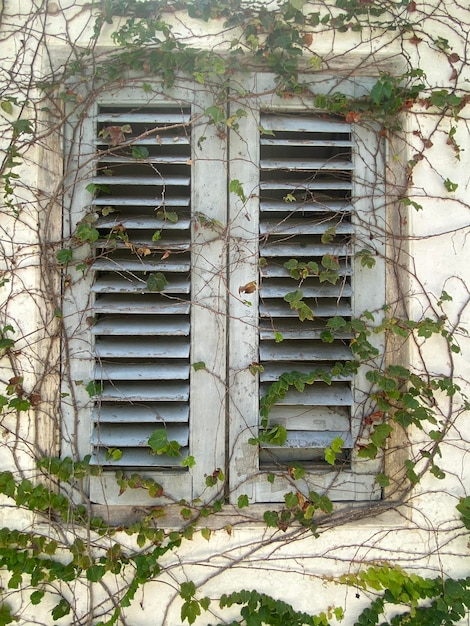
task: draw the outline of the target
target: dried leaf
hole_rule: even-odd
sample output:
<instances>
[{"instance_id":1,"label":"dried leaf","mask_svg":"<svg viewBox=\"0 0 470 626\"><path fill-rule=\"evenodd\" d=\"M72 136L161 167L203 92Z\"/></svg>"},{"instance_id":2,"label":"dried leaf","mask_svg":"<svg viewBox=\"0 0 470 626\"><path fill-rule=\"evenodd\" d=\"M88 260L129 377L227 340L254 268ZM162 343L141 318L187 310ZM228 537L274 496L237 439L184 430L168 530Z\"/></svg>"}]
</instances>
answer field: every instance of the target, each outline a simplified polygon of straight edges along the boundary
<instances>
[{"instance_id":1,"label":"dried leaf","mask_svg":"<svg viewBox=\"0 0 470 626\"><path fill-rule=\"evenodd\" d=\"M371 424L378 421L382 421L384 416L384 412L379 410L378 410L365 417L364 420L365 423L370 425Z\"/></svg>"},{"instance_id":2,"label":"dried leaf","mask_svg":"<svg viewBox=\"0 0 470 626\"><path fill-rule=\"evenodd\" d=\"M147 256L151 254L151 252L150 248L146 247L141 247L137 249L136 252L138 256Z\"/></svg>"},{"instance_id":3,"label":"dried leaf","mask_svg":"<svg viewBox=\"0 0 470 626\"><path fill-rule=\"evenodd\" d=\"M257 284L256 281L252 281L240 287L239 288L238 292L239 294L244 293L249 294L255 292L257 288Z\"/></svg>"},{"instance_id":4,"label":"dried leaf","mask_svg":"<svg viewBox=\"0 0 470 626\"><path fill-rule=\"evenodd\" d=\"M350 111L346 114L345 121L349 123L356 122L360 121L361 117L361 113L352 111Z\"/></svg>"},{"instance_id":5,"label":"dried leaf","mask_svg":"<svg viewBox=\"0 0 470 626\"><path fill-rule=\"evenodd\" d=\"M311 33L305 33L303 37L303 40L306 46L310 46L311 45L313 41L313 37Z\"/></svg>"}]
</instances>

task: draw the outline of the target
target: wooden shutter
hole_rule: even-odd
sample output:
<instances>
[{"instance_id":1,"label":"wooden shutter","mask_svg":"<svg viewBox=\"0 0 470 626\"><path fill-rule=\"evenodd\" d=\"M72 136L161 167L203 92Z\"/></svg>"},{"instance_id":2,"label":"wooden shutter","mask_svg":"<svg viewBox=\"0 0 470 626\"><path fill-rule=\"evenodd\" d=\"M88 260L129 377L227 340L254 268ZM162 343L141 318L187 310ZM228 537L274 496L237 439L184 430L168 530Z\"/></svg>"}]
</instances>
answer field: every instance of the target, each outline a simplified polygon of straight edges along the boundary
<instances>
[{"instance_id":1,"label":"wooden shutter","mask_svg":"<svg viewBox=\"0 0 470 626\"><path fill-rule=\"evenodd\" d=\"M351 267L352 240L354 229L351 220L351 203L353 164L350 124L337 119L297 114L263 114L261 118L260 161L260 257L259 360L264 369L260 376L260 396L265 395L270 387L282 374L291 372L308 373L318 371L329 372L337 362L343 363L351 358L348 335L342 334L329 343L322 340L327 320L336 315L350 320L352 291L354 285ZM299 392L293 385L270 411L269 426L279 424L287 428L287 441L283 446L263 445L260 452L260 467L269 468L299 462L321 467L324 463L324 450L338 436L344 441L343 461L348 459L347 449L352 447L351 426L352 391L350 378L334 377L330 385L319 380ZM302 320L286 299L295 292L299 293L314 318ZM311 269L303 279L291 276L287 266L292 260L311 265Z\"/></svg>"},{"instance_id":2,"label":"wooden shutter","mask_svg":"<svg viewBox=\"0 0 470 626\"><path fill-rule=\"evenodd\" d=\"M108 106L99 108L96 129L97 170L93 181L97 191L92 206L99 216L94 226L99 232L92 268L94 273L91 330L94 337L95 383L92 436L93 459L103 466L181 468L181 458L188 454L189 430L190 325L191 271L190 249L191 151L188 122L191 111L178 108L131 108ZM182 457L151 454L147 442L152 432L161 427L166 428L168 440L176 440L181 446ZM115 449L122 451L121 459L108 453Z\"/></svg>"}]
</instances>

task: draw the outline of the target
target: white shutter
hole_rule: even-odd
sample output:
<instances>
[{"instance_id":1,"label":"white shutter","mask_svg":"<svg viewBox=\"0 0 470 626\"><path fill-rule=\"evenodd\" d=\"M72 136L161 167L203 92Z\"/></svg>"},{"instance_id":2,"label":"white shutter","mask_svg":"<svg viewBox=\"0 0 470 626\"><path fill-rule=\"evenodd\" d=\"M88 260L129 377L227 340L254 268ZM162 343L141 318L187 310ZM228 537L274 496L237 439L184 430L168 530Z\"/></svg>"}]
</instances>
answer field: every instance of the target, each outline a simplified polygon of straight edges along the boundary
<instances>
[{"instance_id":1,"label":"white shutter","mask_svg":"<svg viewBox=\"0 0 470 626\"><path fill-rule=\"evenodd\" d=\"M95 142L98 156L96 174L91 181L99 186L92 208L100 215L94 226L101 234L95 245L92 269L94 273L91 330L94 338L95 380L98 393L94 400L92 437L93 459L101 465L146 468L157 467L183 470L181 461L188 453L189 429L190 335L191 157L188 122L191 111L177 108L131 108L109 106L100 108L97 117ZM153 431L162 427L166 429L168 438L181 444L182 457L151 454L147 442ZM106 453L117 448L123 453L119 460ZM163 289L155 291L162 277L167 281Z\"/></svg>"},{"instance_id":2,"label":"white shutter","mask_svg":"<svg viewBox=\"0 0 470 626\"><path fill-rule=\"evenodd\" d=\"M265 114L261 116L260 163L260 220L259 224L261 268L259 321L260 333L259 362L265 369L260 375L260 393L262 397L283 372L313 372L317 370L328 371L337 363L351 359L348 336L340 336L331 343L323 342L321 338L327 319L336 315L349 319L351 315L352 280L350 259L354 229L351 222L352 160L351 125L341 120L296 114ZM336 377L330 385L319 381L307 386L301 394L293 386L271 411L269 425L282 424L287 430L287 442L282 446L263 445L260 454L260 467L275 468L279 464L301 462L315 466L324 464L324 450L337 436L343 440L345 450L352 447L350 420L352 397L350 380ZM338 263L338 269L328 282L313 273L301 280L292 279L284 264L293 259L305 263L317 263L320 273L327 270L328 260ZM313 312L313 320L302 321L283 296L301 290L303 300ZM348 460L346 450L342 459Z\"/></svg>"},{"instance_id":3,"label":"white shutter","mask_svg":"<svg viewBox=\"0 0 470 626\"><path fill-rule=\"evenodd\" d=\"M360 459L354 446L361 435L363 417L374 410L363 366L354 377L337 377L328 384L319 380L300 392L293 388L269 410L269 426L282 425L288 430L285 446L252 445L261 428L260 406L268 389L285 372L308 372L330 369L335 363L351 360L350 336L339 333L331 344L320 339L331 316L356 317L366 310L378 310L385 300L384 244L382 234L385 230L385 196L382 146L376 129L347 123L320 111L306 111L304 99L294 98L288 102L268 90L273 76L257 75L250 88L261 95L247 107L251 114L240 120L239 129L230 135L230 180L242 180L246 201L233 194L230 200L231 235L230 266L230 358L229 398L230 416L230 490L233 503L244 493L254 502L283 502L285 493L297 489L308 495L310 490L326 494L334 500L369 500L381 497L374 475L380 470L380 461ZM301 282L293 279L284 264L293 258L302 263L316 262L321 272L323 256L337 260L339 278L334 284L311 274ZM302 291L303 299L313 311L314 320L301 321L284 297L295 290ZM334 467L325 462L325 450L337 436L344 441L344 451ZM364 268L354 253L364 248L371 250L376 262L374 269ZM288 469L298 460L307 470L302 479L295 480ZM334 88L324 75L315 84L315 92ZM251 294L243 289L251 282L259 288ZM383 347L374 335L371 341L383 355ZM258 136L258 142L247 142L245 138Z\"/></svg>"}]
</instances>

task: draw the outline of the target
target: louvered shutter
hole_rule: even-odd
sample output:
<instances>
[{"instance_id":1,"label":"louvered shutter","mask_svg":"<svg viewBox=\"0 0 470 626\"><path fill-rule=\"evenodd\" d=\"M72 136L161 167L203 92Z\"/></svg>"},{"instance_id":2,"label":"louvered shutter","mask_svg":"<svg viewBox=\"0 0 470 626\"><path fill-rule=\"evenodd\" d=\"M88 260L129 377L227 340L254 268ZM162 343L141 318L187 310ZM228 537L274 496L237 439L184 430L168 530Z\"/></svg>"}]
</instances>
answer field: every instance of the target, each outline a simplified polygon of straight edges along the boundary
<instances>
[{"instance_id":1,"label":"louvered shutter","mask_svg":"<svg viewBox=\"0 0 470 626\"><path fill-rule=\"evenodd\" d=\"M261 397L283 373L298 372L306 374L317 371L329 372L337 362L343 363L351 358L348 336L340 335L330 343L321 340L328 319L336 315L350 320L353 283L350 259L354 229L351 222L352 162L351 124L336 119L296 114L263 114L261 118L260 159L260 219L259 223L261 268L259 322L260 335L259 360L264 369L260 375L260 391ZM351 381L337 376L329 385L319 380L300 392L293 385L282 399L272 408L269 416L270 426L280 424L287 429L287 441L283 446L263 445L260 454L261 468L298 462L321 466L324 462L324 450L337 437L344 441L343 460L348 458L346 450L352 446L350 421L352 400ZM301 296L314 318L302 320L286 299L294 292ZM293 260L312 267L302 279L292 277L286 266Z\"/></svg>"},{"instance_id":2,"label":"louvered shutter","mask_svg":"<svg viewBox=\"0 0 470 626\"><path fill-rule=\"evenodd\" d=\"M244 493L254 502L283 502L285 493L296 489L308 496L309 490L327 494L334 500L367 500L381 498L375 475L381 468L381 459L367 460L358 457L358 447L364 423L362 418L374 410L365 366L353 375L334 376L329 385L320 378L300 392L292 385L286 395L278 400L269 413L269 426L282 425L287 429L287 441L283 446L264 443L253 445L262 427L261 409L267 391L284 373L326 371L351 359L350 336L336 332L334 341L326 341L327 321L336 315L351 320L366 311L378 311L385 300L385 269L384 265L385 199L382 144L376 127L352 124L321 111L309 110L303 97L286 100L271 91L274 78L268 75L257 75L248 88L261 95L248 102L249 115L240 119L238 130L230 135L230 179L243 181L244 198L230 196L230 285L231 289L229 349L230 353L229 402L230 428L230 492L233 503ZM313 320L302 321L289 301L296 290L312 312ZM325 450L335 438L343 439L343 451L334 467L325 462ZM291 277L292 258L311 267L303 280ZM370 249L376 263L372 270L362 266L356 253L365 248ZM314 78L313 92L334 89L334 81L321 76ZM299 461L306 471L302 479L295 480L288 469ZM382 355L384 350L378 335L369 337ZM355 89L353 80L340 87ZM254 283L257 291L244 289ZM245 139L259 137L256 143Z\"/></svg>"},{"instance_id":3,"label":"louvered shutter","mask_svg":"<svg viewBox=\"0 0 470 626\"><path fill-rule=\"evenodd\" d=\"M96 134L97 168L92 182L97 190L92 207L99 216L94 226L101 234L95 245L92 269L94 274L91 331L94 337L95 385L92 438L93 458L102 466L181 468L181 460L188 454L189 434L189 415L191 262L190 258L191 150L188 124L191 111L178 108L136 108L102 107L97 114ZM181 457L150 454L148 438L156 428L166 428L168 440L176 440L181 446ZM122 458L109 453L115 449L122 451Z\"/></svg>"}]
</instances>

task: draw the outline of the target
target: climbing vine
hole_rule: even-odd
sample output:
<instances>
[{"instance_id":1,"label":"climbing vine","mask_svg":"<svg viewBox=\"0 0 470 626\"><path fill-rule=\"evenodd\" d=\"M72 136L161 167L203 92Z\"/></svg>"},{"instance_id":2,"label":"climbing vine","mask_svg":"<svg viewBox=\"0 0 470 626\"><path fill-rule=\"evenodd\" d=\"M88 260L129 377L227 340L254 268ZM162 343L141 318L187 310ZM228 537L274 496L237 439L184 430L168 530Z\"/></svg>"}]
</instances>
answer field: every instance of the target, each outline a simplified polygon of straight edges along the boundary
<instances>
[{"instance_id":1,"label":"climbing vine","mask_svg":"<svg viewBox=\"0 0 470 626\"><path fill-rule=\"evenodd\" d=\"M371 0L250 2L243 0L108 0L70 5L40 0L24 8L3 0L0 15L2 54L0 117L2 211L0 289L1 452L0 483L0 623L49 623L102 626L149 623L163 624L326 625L343 620L349 624L453 624L469 615L470 599L467 551L470 510L465 462L468 445L465 423L468 410L467 333L469 298L464 250L468 216L468 84L468 9L459 3ZM284 446L288 435L285 425L271 421L272 412L292 390L299 393L364 373L361 425L352 446L359 462L381 461L374 478L381 500L337 503L329 490L305 488L308 463L293 462L281 471L288 487L276 504L255 503L242 483L234 499L229 491L230 463L206 473L200 498L180 498L144 472L128 471L120 444L107 447L105 459L118 467L113 480L118 499L132 504L96 506L88 494L91 481L105 481L105 471L92 455L80 455L77 434L64 426L63 403L67 402L78 430L82 399L98 403L105 387L101 380L78 380L70 367L77 350L66 304L75 284L89 285L95 258L123 248L141 262L160 244L163 260L175 253L161 242L182 217L170 207L160 207L150 245L141 241L118 220L105 230L99 221L116 213L112 203L91 204L109 195L110 185L89 175L97 152L83 152L84 167L77 167L71 155L83 140L83 123L103 92L118 100L123 89L135 90L149 103L174 86L205 93L206 103L195 117L167 127L186 136L199 127L198 150L212 135L224 142L230 133L242 138L243 121L250 116L250 100L267 94L252 91L249 76L273 74L271 95L287 106L294 101L322 116L369 129L387 146L386 218L381 224L374 214L365 228L371 244L361 241L354 260L362 272L372 271L380 256L387 266L387 300L355 317L332 315L317 331L323 345L341 341L350 348L350 358L307 371L285 370L260 397L260 427L248 440L253 449ZM282 267L291 284L282 299L301 324L317 329L314 308L304 291L309 278L328 286L341 286L345 268L336 256L325 251L317 261L291 257ZM136 134L129 124L105 124L97 131L98 157L144 164L150 162L146 139L162 140L156 127ZM151 455L174 459L179 471L190 474L200 461L159 426L146 441ZM338 477L350 461L346 439L338 435L325 445L316 470ZM226 242L231 227L202 212L189 216L196 230L205 237ZM85 181L88 201L79 218L63 229L59 215L73 203L74 188ZM160 294L171 285L171 278L157 268L145 274L145 291ZM229 173L227 192L247 207L255 192ZM264 287L252 279L239 287L236 297L248 308ZM325 247L340 236L332 226L320 236ZM203 360L191 362L193 373L212 374ZM246 366L253 378L263 374L263 364L255 361ZM277 489L279 470L266 471L266 483ZM383 253L375 252L375 238L386 242ZM290 192L283 199L287 205L299 200ZM428 265L435 265L439 279L435 282ZM261 277L269 261L259 258ZM90 329L97 323L93 317L84 320ZM276 331L274 341L281 344L285 337ZM260 127L263 138L276 134ZM111 166L99 174L113 176Z\"/></svg>"}]
</instances>

